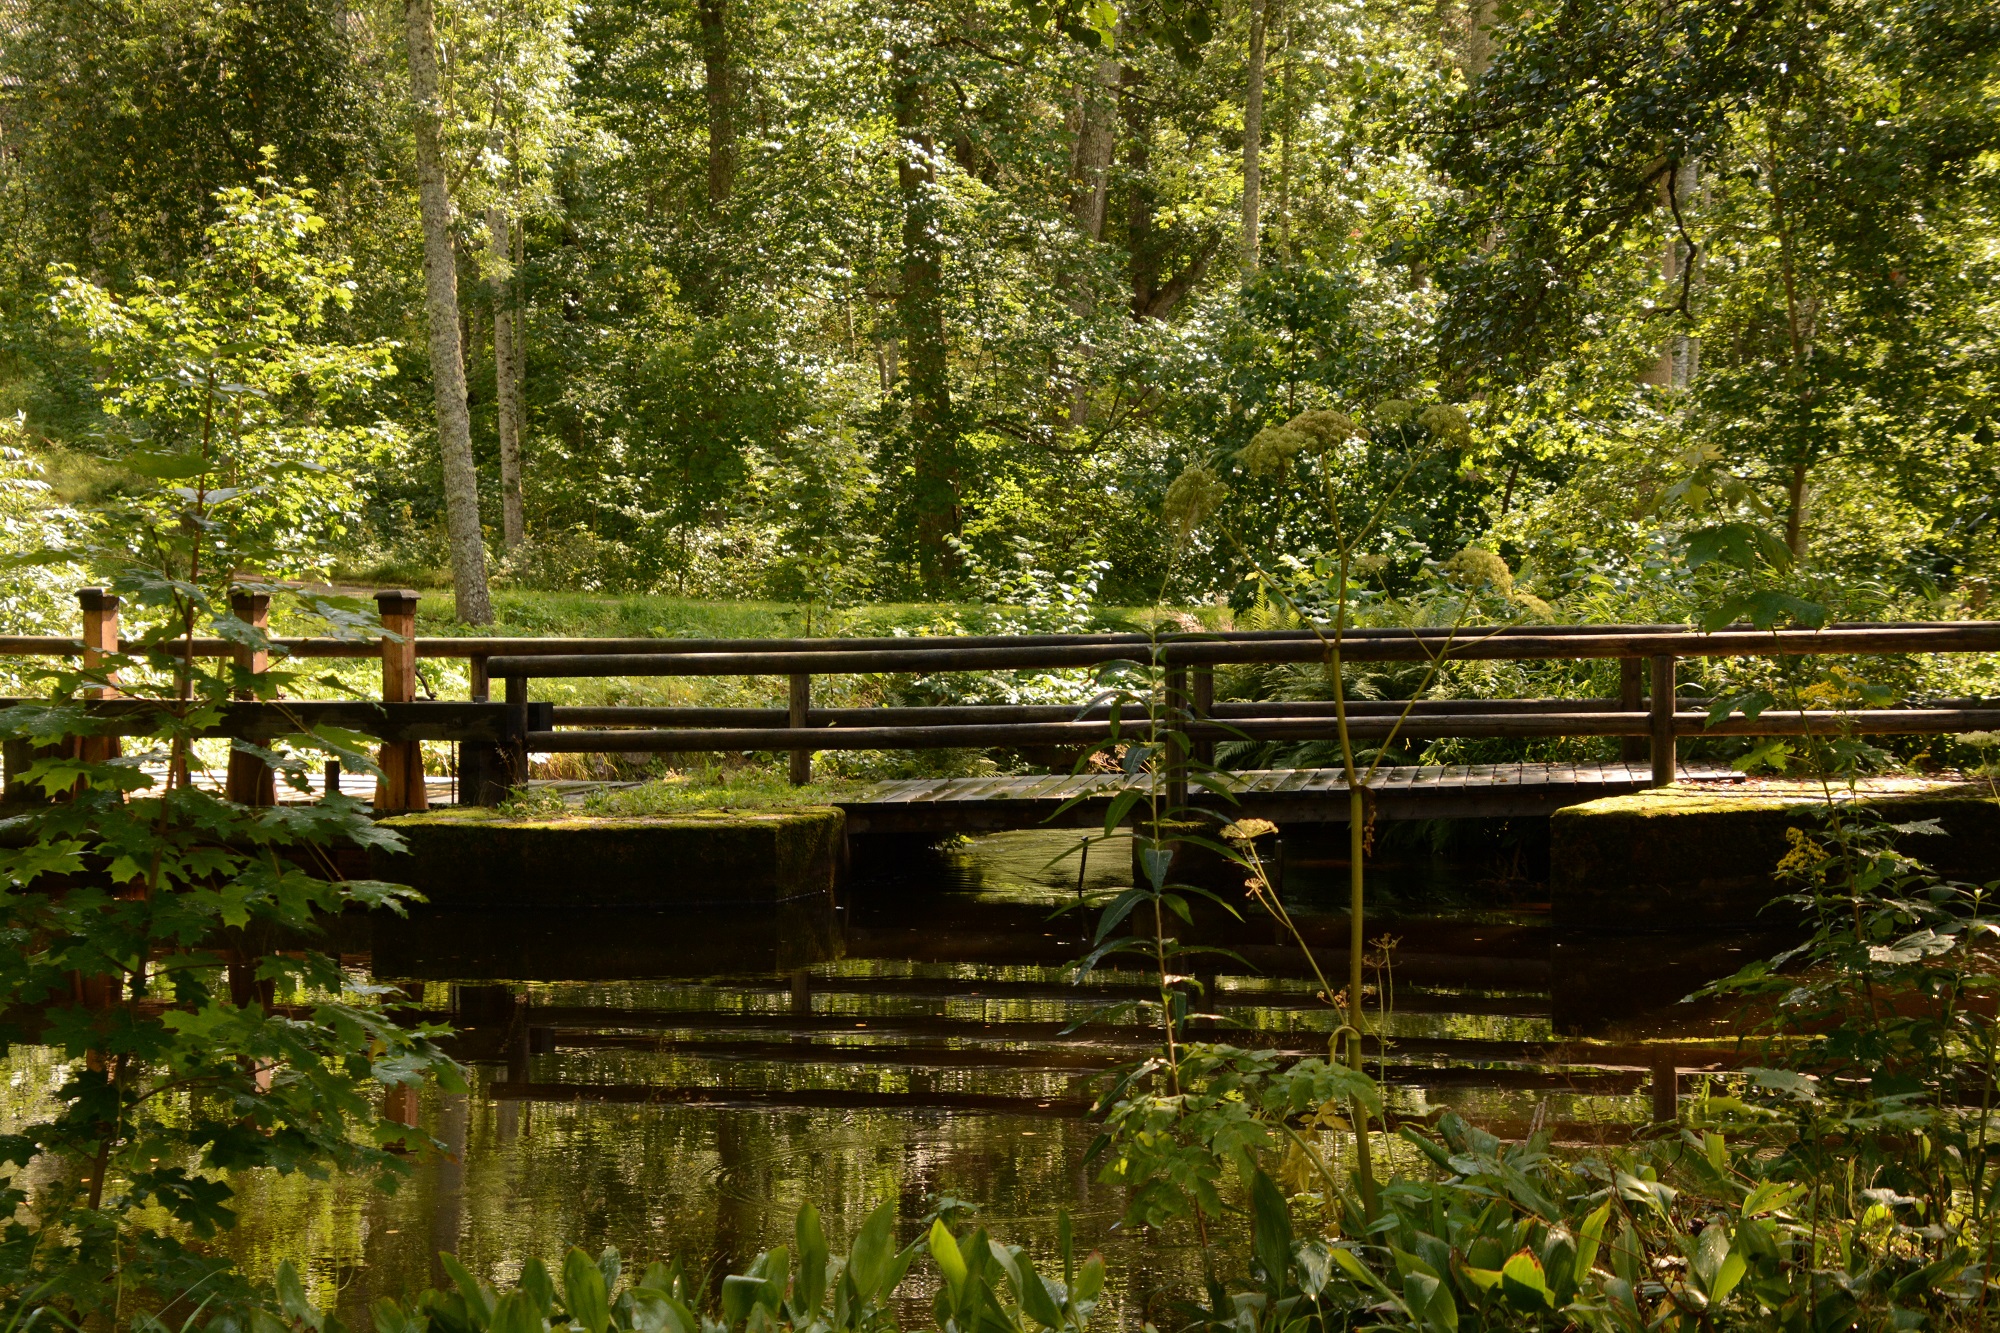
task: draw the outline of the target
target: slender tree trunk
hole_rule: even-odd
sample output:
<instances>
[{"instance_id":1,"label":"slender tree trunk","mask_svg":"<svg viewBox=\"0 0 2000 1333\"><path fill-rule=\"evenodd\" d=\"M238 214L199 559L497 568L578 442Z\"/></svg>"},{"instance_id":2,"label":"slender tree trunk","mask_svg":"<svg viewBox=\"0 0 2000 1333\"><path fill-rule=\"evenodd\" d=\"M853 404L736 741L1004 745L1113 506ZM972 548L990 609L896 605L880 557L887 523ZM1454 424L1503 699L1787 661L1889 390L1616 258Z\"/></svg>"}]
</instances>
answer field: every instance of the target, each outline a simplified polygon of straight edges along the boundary
<instances>
[{"instance_id":1,"label":"slender tree trunk","mask_svg":"<svg viewBox=\"0 0 2000 1333\"><path fill-rule=\"evenodd\" d=\"M1789 182L1780 178L1780 119L1776 114L1771 119L1771 155L1766 173L1771 185L1769 194L1773 228L1778 234L1781 272L1785 297L1789 356L1787 379L1796 399L1798 428L1787 486L1786 544L1795 561L1803 556L1805 543L1804 524L1809 476L1814 457L1810 432L1815 394L1809 379L1813 337L1816 331L1812 312L1805 308L1800 296L1796 262L1784 197Z\"/></svg>"},{"instance_id":2,"label":"slender tree trunk","mask_svg":"<svg viewBox=\"0 0 2000 1333\"><path fill-rule=\"evenodd\" d=\"M1102 240L1107 210L1109 177L1115 149L1115 130L1120 62L1108 54L1096 62L1091 80L1078 88L1079 112L1074 159L1073 216L1080 230L1092 240Z\"/></svg>"},{"instance_id":3,"label":"slender tree trunk","mask_svg":"<svg viewBox=\"0 0 2000 1333\"><path fill-rule=\"evenodd\" d=\"M522 478L521 442L523 423L520 323L514 294L512 226L504 209L497 203L489 208L487 217L493 258L490 283L493 308L493 327L504 546L510 551L521 544L525 535Z\"/></svg>"},{"instance_id":4,"label":"slender tree trunk","mask_svg":"<svg viewBox=\"0 0 2000 1333\"><path fill-rule=\"evenodd\" d=\"M898 311L911 420L914 524L920 576L927 591L941 590L953 561L948 538L957 534L959 523L959 483L955 416L950 394L948 360L943 315L942 262L935 192L934 139L923 124L926 91L904 48L892 51L894 118L899 140L899 184L903 213Z\"/></svg>"},{"instance_id":5,"label":"slender tree trunk","mask_svg":"<svg viewBox=\"0 0 2000 1333\"><path fill-rule=\"evenodd\" d=\"M1110 169L1115 155L1117 102L1122 64L1109 52L1095 62L1090 79L1077 87L1078 109L1073 159L1072 215L1080 232L1092 241L1102 241L1108 209ZM1078 344L1070 351L1076 368L1070 396L1069 423L1073 428L1084 425L1090 413L1089 375L1090 347ZM1080 318L1087 319L1096 307L1096 291L1088 268L1074 275L1070 309Z\"/></svg>"},{"instance_id":6,"label":"slender tree trunk","mask_svg":"<svg viewBox=\"0 0 2000 1333\"><path fill-rule=\"evenodd\" d=\"M1495 48L1491 30L1497 16L1497 0L1469 0L1465 7L1464 61L1465 71L1469 81L1478 81L1490 65Z\"/></svg>"},{"instance_id":7,"label":"slender tree trunk","mask_svg":"<svg viewBox=\"0 0 2000 1333\"><path fill-rule=\"evenodd\" d=\"M1279 196L1278 243L1281 263L1289 263L1291 257L1292 153L1294 118L1292 55L1292 11L1285 8L1282 28L1281 49L1281 138Z\"/></svg>"},{"instance_id":8,"label":"slender tree trunk","mask_svg":"<svg viewBox=\"0 0 2000 1333\"><path fill-rule=\"evenodd\" d=\"M492 617L479 510L477 478L471 446L466 382L460 333L456 267L450 224L452 210L440 147L440 97L432 0L406 0L406 27L414 109L417 170L425 248L426 308L457 620L469 624L488 624Z\"/></svg>"},{"instance_id":9,"label":"slender tree trunk","mask_svg":"<svg viewBox=\"0 0 2000 1333\"><path fill-rule=\"evenodd\" d=\"M731 55L727 25L727 0L697 0L704 73L704 88L708 122L707 186L710 205L719 205L731 196L735 166L735 137L731 75Z\"/></svg>"},{"instance_id":10,"label":"slender tree trunk","mask_svg":"<svg viewBox=\"0 0 2000 1333\"><path fill-rule=\"evenodd\" d=\"M1133 314L1143 316L1153 304L1154 292L1160 278L1160 259L1154 225L1157 203L1150 176L1150 151L1151 109L1138 91L1143 77L1137 69L1127 65L1121 68L1121 110L1125 123L1126 206L1125 215L1128 274Z\"/></svg>"},{"instance_id":11,"label":"slender tree trunk","mask_svg":"<svg viewBox=\"0 0 2000 1333\"><path fill-rule=\"evenodd\" d=\"M1255 273L1259 265L1261 160L1265 50L1265 0L1251 0L1248 67L1244 110L1243 176L1241 255L1243 273L1246 279Z\"/></svg>"}]
</instances>

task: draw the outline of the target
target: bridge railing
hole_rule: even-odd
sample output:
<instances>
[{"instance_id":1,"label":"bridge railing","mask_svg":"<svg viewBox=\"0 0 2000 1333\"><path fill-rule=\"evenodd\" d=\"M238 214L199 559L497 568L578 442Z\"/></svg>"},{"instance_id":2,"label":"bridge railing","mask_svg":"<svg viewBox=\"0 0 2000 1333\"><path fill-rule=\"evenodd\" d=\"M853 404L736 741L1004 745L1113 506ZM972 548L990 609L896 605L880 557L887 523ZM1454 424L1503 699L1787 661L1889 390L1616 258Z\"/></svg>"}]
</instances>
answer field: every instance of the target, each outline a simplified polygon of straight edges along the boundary
<instances>
[{"instance_id":1,"label":"bridge railing","mask_svg":"<svg viewBox=\"0 0 2000 1333\"><path fill-rule=\"evenodd\" d=\"M1772 712L1708 723L1705 701L1676 699L1676 664L1684 658L1797 654L1903 654L2000 651L2000 625L1989 621L1835 625L1817 631L1732 628L1708 634L1663 625L1350 629L1335 642L1322 630L1046 637L1039 641L890 640L689 652L674 644L654 644L645 653L495 654L486 669L504 682L510 706L526 710L535 678L789 675L792 705L786 710L553 707L547 730L531 727L523 710L517 722L526 749L539 752L689 752L707 750L790 750L794 781L807 779L812 750L1088 745L1117 736L1141 741L1172 731L1203 751L1223 740L1330 740L1338 734L1332 703L1215 703L1212 670L1227 665L1328 662L1336 651L1345 662L1619 659L1621 697L1599 699L1359 701L1349 704L1349 734L1356 739L1607 736L1642 743L1659 785L1674 780L1678 737L1984 731L2000 725L2000 701L1955 698L1913 708ZM813 709L810 684L814 675L1089 668L1122 660L1161 669L1166 706L1157 719L1058 706Z\"/></svg>"},{"instance_id":2,"label":"bridge railing","mask_svg":"<svg viewBox=\"0 0 2000 1333\"><path fill-rule=\"evenodd\" d=\"M378 807L422 808L421 742L457 741L460 798L486 804L526 781L530 753L789 751L794 782L809 781L813 751L830 750L1079 746L1176 732L1204 757L1226 740L1325 741L1338 734L1331 702L1216 702L1213 670L1232 665L1325 663L1337 645L1318 630L849 639L540 639L417 636L414 591L376 593L386 633L380 640L277 639L274 649L300 658L381 658L383 702L313 701L238 704L226 711L214 734L266 738L321 721L380 737L388 780L377 788ZM2000 622L1839 623L1817 631L1732 628L1706 634L1671 625L1349 628L1336 647L1344 662L1618 660L1619 697L1582 699L1350 701L1349 733L1357 739L1618 737L1628 760L1649 757L1655 784L1674 780L1678 737L1840 734L1944 734L2000 730L2000 699L1939 699L1908 707L1767 712L1708 723L1706 700L1676 697L1676 667L1682 659L1777 655L1896 655L2000 652ZM1075 705L950 705L921 707L819 708L812 705L813 678L832 675L1086 669L1123 661L1158 669L1165 690L1158 719ZM531 701L532 682L548 678L787 676L788 704L779 708L570 706ZM0 637L0 655L81 657L88 665L119 649L118 599L95 588L81 592L84 635ZM417 700L418 661L458 657L469 664L469 701ZM197 655L235 656L253 671L264 667L233 642L197 638ZM96 707L140 729L144 703L105 697ZM245 597L237 614L263 624L263 599ZM493 678L503 681L504 703L489 698Z\"/></svg>"}]
</instances>

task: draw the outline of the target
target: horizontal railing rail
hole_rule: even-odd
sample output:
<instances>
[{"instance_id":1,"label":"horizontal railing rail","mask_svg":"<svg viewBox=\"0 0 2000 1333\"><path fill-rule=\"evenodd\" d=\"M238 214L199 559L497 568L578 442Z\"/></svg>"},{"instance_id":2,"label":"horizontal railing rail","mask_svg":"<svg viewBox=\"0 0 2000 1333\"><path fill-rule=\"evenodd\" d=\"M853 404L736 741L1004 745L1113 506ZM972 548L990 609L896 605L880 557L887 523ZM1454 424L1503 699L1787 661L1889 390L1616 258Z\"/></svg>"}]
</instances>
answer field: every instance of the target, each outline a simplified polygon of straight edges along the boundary
<instances>
[{"instance_id":1,"label":"horizontal railing rail","mask_svg":"<svg viewBox=\"0 0 2000 1333\"><path fill-rule=\"evenodd\" d=\"M422 742L456 742L460 798L486 803L526 781L530 753L790 752L793 780L809 781L814 750L963 748L1066 749L1177 735L1204 761L1221 742L1325 742L1338 738L1336 705L1326 700L1215 701L1214 671L1223 667L1327 664L1337 648L1330 627L1253 631L759 639L431 637L415 635L415 592L377 593L384 629L381 639L277 638L272 657L382 659L383 701L245 701L225 708L206 734L260 740L322 725L363 733L383 741L383 768L397 775L377 789L378 807L422 808ZM1911 699L1887 708L1763 712L1708 721L1708 701L1676 696L1675 665L1680 659L1783 655L1881 655L2000 652L2000 621L1838 623L1819 630L1760 630L1738 625L1706 634L1670 624L1349 628L1338 635L1337 650L1346 663L1618 660L1617 698L1358 700L1347 702L1348 734L1358 740L1616 738L1627 760L1650 754L1654 782L1673 781L1679 737L1935 734L2000 731L2000 699ZM1164 705L1157 716L1104 703L813 707L813 676L1091 670L1124 661L1164 672ZM789 678L786 708L576 705L529 701L530 681L567 678L778 677ZM80 657L88 667L134 645L119 638L115 595L84 589L82 636L0 636L0 656ZM418 662L457 657L471 664L470 701L417 700ZM128 734L148 728L149 701L105 697L90 705L100 732ZM265 669L241 644L211 637L148 646L158 653L233 657L253 670ZM268 599L244 594L237 614L264 625ZM487 699L495 677L505 683L505 703Z\"/></svg>"}]
</instances>

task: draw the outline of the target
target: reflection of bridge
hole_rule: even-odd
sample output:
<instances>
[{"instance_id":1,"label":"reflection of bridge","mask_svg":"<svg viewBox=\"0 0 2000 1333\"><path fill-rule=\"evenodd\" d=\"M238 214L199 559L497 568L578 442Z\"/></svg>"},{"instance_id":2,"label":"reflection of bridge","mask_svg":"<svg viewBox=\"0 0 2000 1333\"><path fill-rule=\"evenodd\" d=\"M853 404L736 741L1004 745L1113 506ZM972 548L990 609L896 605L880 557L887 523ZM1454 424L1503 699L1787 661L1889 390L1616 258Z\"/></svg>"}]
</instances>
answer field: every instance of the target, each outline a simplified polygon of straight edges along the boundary
<instances>
[{"instance_id":1,"label":"reflection of bridge","mask_svg":"<svg viewBox=\"0 0 2000 1333\"><path fill-rule=\"evenodd\" d=\"M455 799L487 805L528 781L530 755L560 752L611 753L789 752L794 782L808 780L814 750L1001 749L1020 756L1023 766L1073 770L1092 747L1153 746L1147 777L1171 805L1187 800L1296 823L1346 819L1345 781L1337 768L1263 769L1204 773L1225 743L1334 742L1342 731L1330 701L1217 700L1217 667L1289 664L1333 672L1335 663L1616 662L1616 693L1573 698L1366 700L1349 704L1346 733L1357 749L1440 739L1617 738L1618 761L1383 768L1368 780L1375 815L1386 819L1546 813L1567 804L1685 778L1715 780L1728 774L1679 764L1680 737L2000 731L2000 700L1935 699L1864 710L1767 711L1709 721L1706 701L1677 694L1676 661L1696 657L1909 655L2000 651L2000 621L1848 624L1813 630L1694 632L1680 626L1527 626L1186 633L791 640L417 638L414 592L377 593L385 636L371 640L270 640L271 655L381 658L383 702L295 701L232 704L211 733L262 740L325 723L383 740L378 810L422 809L432 798L423 774L423 742L455 742ZM847 806L857 831L967 831L1040 824L1072 800L1063 822L1099 822L1125 777L1085 773L881 784ZM576 707L531 700L532 682L546 678L787 677L786 708ZM986 677L995 693L1010 689L1003 676L1068 672L1077 703L814 708L814 677L895 675L971 693L965 674ZM0 654L82 657L87 666L122 660L168 665L187 645L121 643L116 597L86 589L82 639L0 638ZM421 657L466 659L470 668L470 701L417 700ZM119 730L145 731L152 701L109 697L97 704ZM194 640L191 650L262 671L267 655L221 640ZM261 789L252 760L231 767L231 794L254 801ZM1093 676L1118 665L1122 701L1114 711ZM237 617L263 625L266 598L242 596ZM490 681L504 681L505 702L488 701Z\"/></svg>"}]
</instances>

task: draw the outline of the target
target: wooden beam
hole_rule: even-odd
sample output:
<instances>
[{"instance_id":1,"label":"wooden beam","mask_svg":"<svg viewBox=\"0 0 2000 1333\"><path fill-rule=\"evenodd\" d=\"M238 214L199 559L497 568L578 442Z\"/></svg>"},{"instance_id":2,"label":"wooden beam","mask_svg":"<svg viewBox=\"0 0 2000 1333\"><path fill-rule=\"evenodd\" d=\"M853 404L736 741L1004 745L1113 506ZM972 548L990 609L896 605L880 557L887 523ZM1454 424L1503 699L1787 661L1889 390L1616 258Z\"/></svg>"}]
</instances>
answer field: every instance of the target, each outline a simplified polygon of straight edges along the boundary
<instances>
[{"instance_id":1,"label":"wooden beam","mask_svg":"<svg viewBox=\"0 0 2000 1333\"><path fill-rule=\"evenodd\" d=\"M385 704L413 703L416 689L415 652L415 611L420 596L411 590L389 590L376 593L383 633L380 648L383 669L382 698ZM373 806L381 813L419 811L429 808L420 741L400 740L385 743L377 754L382 776L378 782Z\"/></svg>"},{"instance_id":2,"label":"wooden beam","mask_svg":"<svg viewBox=\"0 0 2000 1333\"><path fill-rule=\"evenodd\" d=\"M232 749L229 755L225 791L229 801L252 806L268 806L276 803L274 772L257 756ZM268 594L237 590L230 593L231 615L261 632L268 629L270 598ZM234 666L246 675L261 675L268 669L268 652L239 645L234 656ZM234 693L238 700L249 701L255 698L254 690L244 685Z\"/></svg>"},{"instance_id":3,"label":"wooden beam","mask_svg":"<svg viewBox=\"0 0 2000 1333\"><path fill-rule=\"evenodd\" d=\"M822 674L1084 668L1121 660L1184 665L1325 661L1327 650L1319 641L1290 640L1255 642L1174 641L1157 645L1097 645L954 649L899 648L813 652L494 655L488 669L496 676L556 677L781 675L803 670ZM1672 656L1703 657L1818 654L1830 655L2000 651L2000 622L1971 626L1759 632L1505 635L1479 630L1448 642L1425 633L1343 641L1342 656L1351 661L1530 660Z\"/></svg>"}]
</instances>

